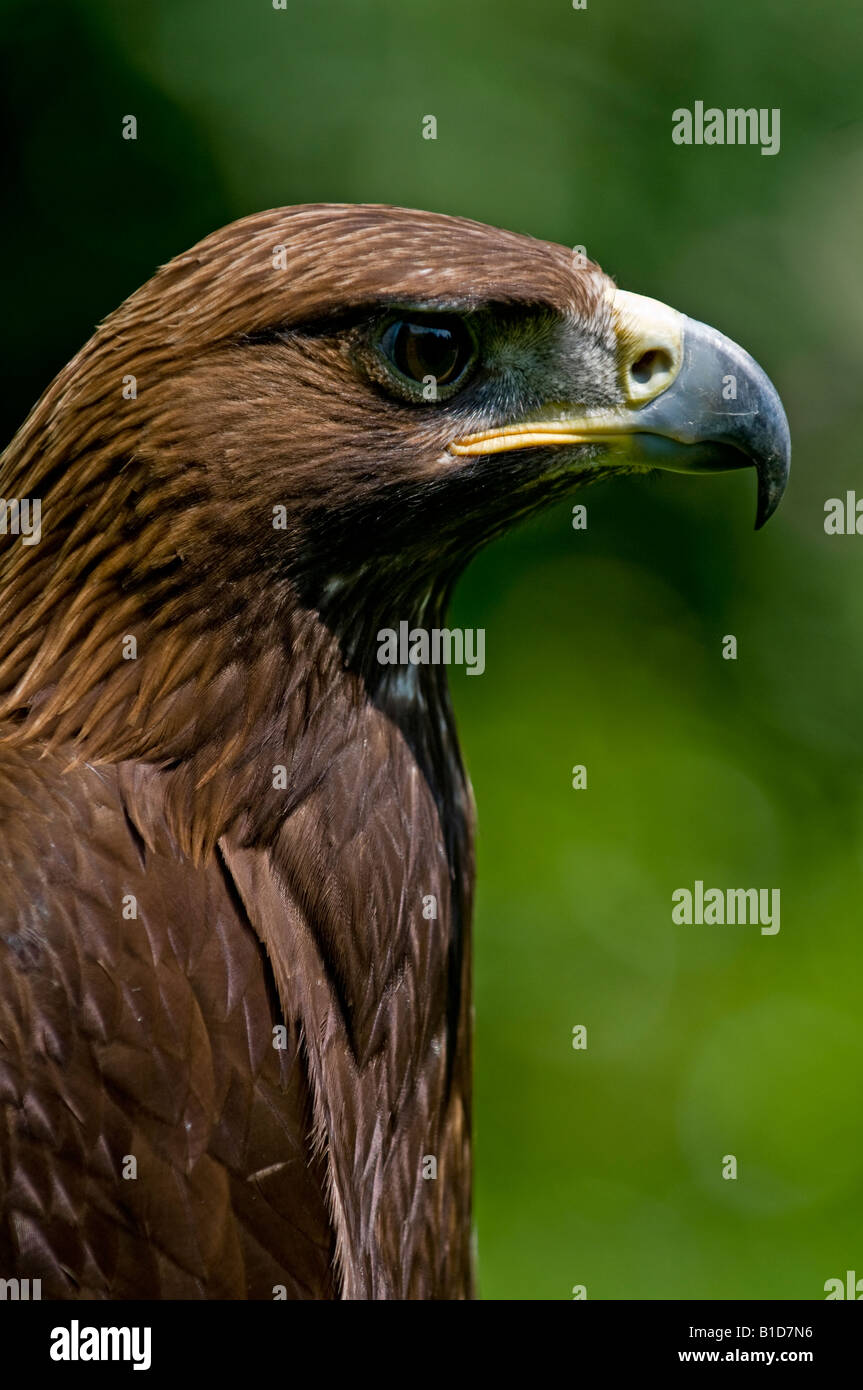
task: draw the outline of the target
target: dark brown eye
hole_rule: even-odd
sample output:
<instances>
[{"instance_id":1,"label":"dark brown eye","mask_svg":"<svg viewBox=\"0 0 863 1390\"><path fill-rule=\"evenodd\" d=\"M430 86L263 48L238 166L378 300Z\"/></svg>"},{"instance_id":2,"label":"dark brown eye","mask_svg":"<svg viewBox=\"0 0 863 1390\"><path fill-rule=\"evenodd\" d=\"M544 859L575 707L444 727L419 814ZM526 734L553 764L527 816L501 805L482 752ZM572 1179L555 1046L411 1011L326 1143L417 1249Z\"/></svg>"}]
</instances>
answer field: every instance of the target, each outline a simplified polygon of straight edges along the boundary
<instances>
[{"instance_id":1,"label":"dark brown eye","mask_svg":"<svg viewBox=\"0 0 863 1390\"><path fill-rule=\"evenodd\" d=\"M419 388L434 386L439 393L445 387L447 395L464 376L476 356L476 344L472 333L460 318L450 315L411 315L392 319L384 328L379 340L380 349L386 359L406 381ZM424 399L436 399L436 394L426 389Z\"/></svg>"}]
</instances>

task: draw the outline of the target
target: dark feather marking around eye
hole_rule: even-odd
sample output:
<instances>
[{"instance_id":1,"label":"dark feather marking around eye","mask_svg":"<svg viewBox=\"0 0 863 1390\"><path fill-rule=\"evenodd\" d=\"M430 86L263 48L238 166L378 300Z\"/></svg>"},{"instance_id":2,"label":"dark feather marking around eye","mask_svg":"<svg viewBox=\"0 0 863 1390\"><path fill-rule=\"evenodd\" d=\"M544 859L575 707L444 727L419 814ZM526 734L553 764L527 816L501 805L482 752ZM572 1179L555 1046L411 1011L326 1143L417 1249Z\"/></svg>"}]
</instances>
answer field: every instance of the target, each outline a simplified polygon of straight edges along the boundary
<instances>
[{"instance_id":1,"label":"dark feather marking around eye","mask_svg":"<svg viewBox=\"0 0 863 1390\"><path fill-rule=\"evenodd\" d=\"M239 336L236 340L239 346L264 345L299 338L315 338L333 336L366 325L371 325L387 314L401 309L407 316L411 313L474 316L506 317L512 320L551 315L556 318L560 315L553 307L538 301L488 301L441 299L421 299L406 301L402 298L383 299L343 308L318 318L293 324L274 324Z\"/></svg>"}]
</instances>

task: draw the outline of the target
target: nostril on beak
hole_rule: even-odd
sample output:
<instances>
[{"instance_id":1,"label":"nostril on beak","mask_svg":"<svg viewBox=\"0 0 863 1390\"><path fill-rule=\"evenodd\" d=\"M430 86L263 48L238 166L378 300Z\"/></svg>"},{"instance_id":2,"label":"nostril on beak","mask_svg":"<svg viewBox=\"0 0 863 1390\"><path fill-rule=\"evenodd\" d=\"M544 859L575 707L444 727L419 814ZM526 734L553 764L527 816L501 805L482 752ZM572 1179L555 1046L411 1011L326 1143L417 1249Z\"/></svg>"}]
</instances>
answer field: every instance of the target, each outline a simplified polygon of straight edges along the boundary
<instances>
[{"instance_id":1,"label":"nostril on beak","mask_svg":"<svg viewBox=\"0 0 863 1390\"><path fill-rule=\"evenodd\" d=\"M619 380L626 404L635 409L640 408L667 389L680 371L683 355L683 316L658 301L624 291L615 289L612 294L617 343Z\"/></svg>"},{"instance_id":2,"label":"nostril on beak","mask_svg":"<svg viewBox=\"0 0 863 1390\"><path fill-rule=\"evenodd\" d=\"M664 375L669 375L673 368L671 357L664 349L649 349L641 354L630 368L630 374L636 383L643 386L655 383L655 379Z\"/></svg>"},{"instance_id":3,"label":"nostril on beak","mask_svg":"<svg viewBox=\"0 0 863 1390\"><path fill-rule=\"evenodd\" d=\"M658 344L645 348L643 341L629 344L629 350L625 352L622 367L624 393L631 404L637 407L647 403L667 388L673 381L680 365L680 353L669 346Z\"/></svg>"}]
</instances>

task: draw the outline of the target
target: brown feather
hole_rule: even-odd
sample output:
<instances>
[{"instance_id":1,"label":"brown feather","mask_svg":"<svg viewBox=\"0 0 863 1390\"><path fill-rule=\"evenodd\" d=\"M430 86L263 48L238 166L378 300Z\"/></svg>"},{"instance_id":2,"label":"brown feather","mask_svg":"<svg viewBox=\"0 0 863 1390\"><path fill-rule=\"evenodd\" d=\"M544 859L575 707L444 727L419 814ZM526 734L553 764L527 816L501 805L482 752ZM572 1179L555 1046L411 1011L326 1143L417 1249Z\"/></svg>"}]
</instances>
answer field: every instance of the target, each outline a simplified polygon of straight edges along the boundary
<instances>
[{"instance_id":1,"label":"brown feather","mask_svg":"<svg viewBox=\"0 0 863 1390\"><path fill-rule=\"evenodd\" d=\"M439 1298L470 1297L470 947L473 812L441 669L425 668L411 687L384 679L372 656L381 620L441 623L454 577L478 545L554 493L537 479L520 490L504 462L491 477L467 460L455 481L442 457L453 427L452 410L408 411L362 377L338 323L347 310L384 301L545 312L579 325L591 342L609 345L605 276L594 266L576 271L566 249L450 217L379 207L317 206L268 212L224 228L169 264L107 319L39 401L2 459L2 496L42 499L42 543L27 548L7 537L0 561L0 1270L43 1279L43 1297L274 1297ZM287 530L272 528L274 506L287 507ZM424 1157L437 1159L437 1180L423 1180ZM126 1155L137 1158L137 1179L121 1176ZM125 376L136 376L137 398L121 396ZM123 659L125 637L137 639L137 660ZM440 905L431 921L421 911L428 894ZM287 768L286 791L273 785L278 765ZM272 1046L276 1026L286 1027L286 1048ZM478 406L464 428L488 423Z\"/></svg>"}]
</instances>

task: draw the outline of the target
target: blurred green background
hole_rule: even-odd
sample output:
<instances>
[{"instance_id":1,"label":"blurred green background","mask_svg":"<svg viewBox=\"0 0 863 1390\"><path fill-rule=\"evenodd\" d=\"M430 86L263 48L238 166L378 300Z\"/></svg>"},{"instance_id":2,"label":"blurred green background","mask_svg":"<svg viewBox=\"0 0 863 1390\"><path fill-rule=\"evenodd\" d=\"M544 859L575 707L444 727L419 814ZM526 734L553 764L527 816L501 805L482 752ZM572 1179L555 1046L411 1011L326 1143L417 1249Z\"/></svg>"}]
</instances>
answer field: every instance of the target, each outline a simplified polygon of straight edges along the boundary
<instances>
[{"instance_id":1,"label":"blurred green background","mask_svg":"<svg viewBox=\"0 0 863 1390\"><path fill-rule=\"evenodd\" d=\"M480 812L476 980L476 1199L481 1290L486 1298L566 1299L582 1283L591 1298L823 1298L824 1280L863 1268L860 931L863 884L863 539L823 534L824 500L860 485L863 171L860 75L863 23L854 0L814 8L766 0L693 5L690 0L593 0L579 13L568 0L319 0L274 11L270 0L6 0L2 12L4 336L3 441L96 322L165 261L220 224L264 207L319 200L388 202L458 213L587 249L625 288L656 296L732 335L762 362L786 400L796 452L791 487L777 518L754 535L755 476L621 480L586 492L588 530L573 532L567 503L487 550L459 585L455 621L488 630L484 679L453 678L462 738ZM699 877L709 885L781 888L782 931L672 925L671 892ZM781 152L771 159L752 147L676 147L670 138L673 109L705 105L781 108ZM737 1155L739 1180L721 1180L722 1155ZM126 113L138 116L137 143L119 138ZM588 790L571 790L574 763L587 764ZM423 115L437 115L438 140L421 139ZM588 1050L572 1050L573 1025L588 1026ZM738 661L720 658L726 633L738 637Z\"/></svg>"}]
</instances>

